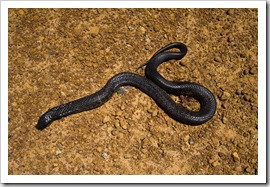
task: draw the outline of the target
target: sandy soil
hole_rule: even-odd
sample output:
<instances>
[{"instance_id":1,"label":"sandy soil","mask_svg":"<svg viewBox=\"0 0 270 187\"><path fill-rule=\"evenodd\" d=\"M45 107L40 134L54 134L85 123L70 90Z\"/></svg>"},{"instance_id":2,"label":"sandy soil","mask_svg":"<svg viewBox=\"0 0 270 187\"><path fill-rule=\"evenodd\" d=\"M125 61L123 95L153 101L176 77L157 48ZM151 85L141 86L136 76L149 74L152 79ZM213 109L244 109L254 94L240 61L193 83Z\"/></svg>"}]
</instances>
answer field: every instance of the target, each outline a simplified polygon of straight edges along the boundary
<instances>
[{"instance_id":1,"label":"sandy soil","mask_svg":"<svg viewBox=\"0 0 270 187\"><path fill-rule=\"evenodd\" d=\"M258 49L257 40L258 36L257 9L9 9L9 60L8 64L9 86L8 114L9 120L9 175L34 174L179 174L239 174L258 174L258 112L257 83ZM168 80L190 81L202 84L213 92L217 100L217 110L215 116L207 123L194 127L182 124L172 119L157 106L153 100L139 90L131 87L126 89L124 93L114 95L112 99L99 108L67 117L57 121L43 131L36 130L35 126L41 114L53 107L93 93L102 88L110 77L124 71L134 72L137 67L148 60L159 48L175 41L186 43L189 53L180 61L174 61L162 64L158 69ZM194 101L184 97L180 97L181 102L193 108ZM144 75L144 70L140 69L137 73Z\"/></svg>"}]
</instances>

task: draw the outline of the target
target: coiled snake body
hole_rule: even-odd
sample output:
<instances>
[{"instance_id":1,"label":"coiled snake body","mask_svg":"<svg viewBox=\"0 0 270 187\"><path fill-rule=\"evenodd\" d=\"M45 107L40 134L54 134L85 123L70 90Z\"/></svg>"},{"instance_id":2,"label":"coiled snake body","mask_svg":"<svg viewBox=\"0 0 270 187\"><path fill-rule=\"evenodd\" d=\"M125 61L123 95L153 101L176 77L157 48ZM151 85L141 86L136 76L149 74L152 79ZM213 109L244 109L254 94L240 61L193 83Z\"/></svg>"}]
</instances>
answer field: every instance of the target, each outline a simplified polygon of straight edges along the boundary
<instances>
[{"instance_id":1,"label":"coiled snake body","mask_svg":"<svg viewBox=\"0 0 270 187\"><path fill-rule=\"evenodd\" d=\"M36 129L42 130L52 123L53 121L72 114L92 109L102 105L111 98L113 94L119 87L128 85L136 87L149 96L172 118L182 123L195 126L195 125L199 125L204 123L211 119L215 113L216 109L216 100L212 93L206 88L199 84L188 82L182 82L168 81L157 72L157 66L166 61L173 59L178 60L184 57L187 52L187 47L183 44L178 42L174 42L162 48L156 52L150 60L145 63L146 67L145 71L147 78L134 73L126 72L120 73L112 77L101 90L93 94L65 104L50 109L40 117ZM191 111L179 105L172 100L168 94L192 96L200 102L200 111ZM174 48L178 48L180 52L171 52L165 51Z\"/></svg>"}]
</instances>

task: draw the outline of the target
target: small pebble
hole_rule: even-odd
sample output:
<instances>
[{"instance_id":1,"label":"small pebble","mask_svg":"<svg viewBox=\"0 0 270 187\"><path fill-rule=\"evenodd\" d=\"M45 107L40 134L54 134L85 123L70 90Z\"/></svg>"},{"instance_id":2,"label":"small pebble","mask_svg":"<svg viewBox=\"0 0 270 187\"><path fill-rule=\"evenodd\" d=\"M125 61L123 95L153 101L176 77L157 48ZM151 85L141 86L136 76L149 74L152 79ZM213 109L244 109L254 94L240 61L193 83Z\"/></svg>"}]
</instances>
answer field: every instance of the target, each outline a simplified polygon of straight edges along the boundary
<instances>
[{"instance_id":1,"label":"small pebble","mask_svg":"<svg viewBox=\"0 0 270 187\"><path fill-rule=\"evenodd\" d=\"M222 103L221 107L222 105L222 108L226 109L228 106L228 104L226 103Z\"/></svg>"},{"instance_id":2,"label":"small pebble","mask_svg":"<svg viewBox=\"0 0 270 187\"><path fill-rule=\"evenodd\" d=\"M221 62L222 61L220 57L216 56L218 57L214 57L214 61L219 62Z\"/></svg>"},{"instance_id":3,"label":"small pebble","mask_svg":"<svg viewBox=\"0 0 270 187\"><path fill-rule=\"evenodd\" d=\"M110 121L110 117L109 116L105 116L103 120L103 123L106 123Z\"/></svg>"},{"instance_id":4,"label":"small pebble","mask_svg":"<svg viewBox=\"0 0 270 187\"><path fill-rule=\"evenodd\" d=\"M212 157L209 161L209 165L210 164L215 167L216 165L217 167L217 161L213 158Z\"/></svg>"},{"instance_id":5,"label":"small pebble","mask_svg":"<svg viewBox=\"0 0 270 187\"><path fill-rule=\"evenodd\" d=\"M117 90L117 94L125 94L126 92L127 91L123 88L125 87L121 87Z\"/></svg>"},{"instance_id":6,"label":"small pebble","mask_svg":"<svg viewBox=\"0 0 270 187\"><path fill-rule=\"evenodd\" d=\"M223 101L228 100L230 97L231 96L229 92L224 91L220 97L220 100Z\"/></svg>"},{"instance_id":7,"label":"small pebble","mask_svg":"<svg viewBox=\"0 0 270 187\"><path fill-rule=\"evenodd\" d=\"M166 40L168 38L167 34L164 34L163 38L164 37Z\"/></svg>"},{"instance_id":8,"label":"small pebble","mask_svg":"<svg viewBox=\"0 0 270 187\"><path fill-rule=\"evenodd\" d=\"M242 95L248 94L250 91L249 89L243 89L241 92Z\"/></svg>"},{"instance_id":9,"label":"small pebble","mask_svg":"<svg viewBox=\"0 0 270 187\"><path fill-rule=\"evenodd\" d=\"M234 40L233 36L229 36L227 40L229 43L233 41L234 41Z\"/></svg>"},{"instance_id":10,"label":"small pebble","mask_svg":"<svg viewBox=\"0 0 270 187\"><path fill-rule=\"evenodd\" d=\"M249 73L253 75L257 73L257 68L256 67L252 67L249 71Z\"/></svg>"},{"instance_id":11,"label":"small pebble","mask_svg":"<svg viewBox=\"0 0 270 187\"><path fill-rule=\"evenodd\" d=\"M114 124L114 125L115 128L119 128L120 126L120 125L119 121L116 120Z\"/></svg>"},{"instance_id":12,"label":"small pebble","mask_svg":"<svg viewBox=\"0 0 270 187\"><path fill-rule=\"evenodd\" d=\"M153 27L154 31L157 32L162 29L161 28L161 27L159 23L156 23Z\"/></svg>"},{"instance_id":13,"label":"small pebble","mask_svg":"<svg viewBox=\"0 0 270 187\"><path fill-rule=\"evenodd\" d=\"M233 152L232 155L233 158L235 162L240 161L240 158L237 152Z\"/></svg>"},{"instance_id":14,"label":"small pebble","mask_svg":"<svg viewBox=\"0 0 270 187\"><path fill-rule=\"evenodd\" d=\"M111 131L111 133L114 137L115 136L117 135L119 131L115 129Z\"/></svg>"},{"instance_id":15,"label":"small pebble","mask_svg":"<svg viewBox=\"0 0 270 187\"><path fill-rule=\"evenodd\" d=\"M247 101L251 101L251 97L248 95L244 95L244 100Z\"/></svg>"},{"instance_id":16,"label":"small pebble","mask_svg":"<svg viewBox=\"0 0 270 187\"><path fill-rule=\"evenodd\" d=\"M97 150L99 153L102 151L102 147L98 147Z\"/></svg>"},{"instance_id":17,"label":"small pebble","mask_svg":"<svg viewBox=\"0 0 270 187\"><path fill-rule=\"evenodd\" d=\"M124 86L120 87L117 91L117 94L125 94L126 93L129 88L130 90L130 86Z\"/></svg>"},{"instance_id":18,"label":"small pebble","mask_svg":"<svg viewBox=\"0 0 270 187\"><path fill-rule=\"evenodd\" d=\"M63 97L67 97L66 96L65 92L61 91L60 92Z\"/></svg>"},{"instance_id":19,"label":"small pebble","mask_svg":"<svg viewBox=\"0 0 270 187\"><path fill-rule=\"evenodd\" d=\"M17 12L21 15L24 15L26 13L21 9Z\"/></svg>"},{"instance_id":20,"label":"small pebble","mask_svg":"<svg viewBox=\"0 0 270 187\"><path fill-rule=\"evenodd\" d=\"M256 164L257 163L257 159L251 159L251 161L250 161L252 164Z\"/></svg>"},{"instance_id":21,"label":"small pebble","mask_svg":"<svg viewBox=\"0 0 270 187\"><path fill-rule=\"evenodd\" d=\"M190 137L188 141L190 145L193 145L195 143L193 139L191 138Z\"/></svg>"},{"instance_id":22,"label":"small pebble","mask_svg":"<svg viewBox=\"0 0 270 187\"><path fill-rule=\"evenodd\" d=\"M238 95L239 95L243 94L241 92L243 91L239 88L238 88L235 93Z\"/></svg>"},{"instance_id":23,"label":"small pebble","mask_svg":"<svg viewBox=\"0 0 270 187\"><path fill-rule=\"evenodd\" d=\"M236 145L240 148L243 148L245 146L241 143L239 143Z\"/></svg>"},{"instance_id":24,"label":"small pebble","mask_svg":"<svg viewBox=\"0 0 270 187\"><path fill-rule=\"evenodd\" d=\"M222 118L222 123L225 124L226 124L228 120L224 115Z\"/></svg>"},{"instance_id":25,"label":"small pebble","mask_svg":"<svg viewBox=\"0 0 270 187\"><path fill-rule=\"evenodd\" d=\"M127 122L125 120L121 119L120 120L120 125L125 131L127 128Z\"/></svg>"},{"instance_id":26,"label":"small pebble","mask_svg":"<svg viewBox=\"0 0 270 187\"><path fill-rule=\"evenodd\" d=\"M249 167L247 167L246 169L245 167L245 171L249 173L252 173L252 169Z\"/></svg>"},{"instance_id":27,"label":"small pebble","mask_svg":"<svg viewBox=\"0 0 270 187\"><path fill-rule=\"evenodd\" d=\"M233 15L234 13L234 9L230 9L227 11L227 15Z\"/></svg>"},{"instance_id":28,"label":"small pebble","mask_svg":"<svg viewBox=\"0 0 270 187\"><path fill-rule=\"evenodd\" d=\"M146 30L145 28L141 26L140 29L140 30L143 34L147 31Z\"/></svg>"},{"instance_id":29,"label":"small pebble","mask_svg":"<svg viewBox=\"0 0 270 187\"><path fill-rule=\"evenodd\" d=\"M180 65L185 66L189 65L188 64L188 62L186 61L182 61L181 60Z\"/></svg>"},{"instance_id":30,"label":"small pebble","mask_svg":"<svg viewBox=\"0 0 270 187\"><path fill-rule=\"evenodd\" d=\"M249 72L246 68L243 73L244 75L248 75Z\"/></svg>"},{"instance_id":31,"label":"small pebble","mask_svg":"<svg viewBox=\"0 0 270 187\"><path fill-rule=\"evenodd\" d=\"M50 55L54 55L56 53L54 51L50 51L49 53Z\"/></svg>"},{"instance_id":32,"label":"small pebble","mask_svg":"<svg viewBox=\"0 0 270 187\"><path fill-rule=\"evenodd\" d=\"M225 154L221 152L219 152L218 155L220 158L224 158L225 156Z\"/></svg>"},{"instance_id":33,"label":"small pebble","mask_svg":"<svg viewBox=\"0 0 270 187\"><path fill-rule=\"evenodd\" d=\"M155 116L157 116L158 111L156 110L154 110L152 114L153 118Z\"/></svg>"},{"instance_id":34,"label":"small pebble","mask_svg":"<svg viewBox=\"0 0 270 187\"><path fill-rule=\"evenodd\" d=\"M120 115L121 117L123 112L119 110L117 111L116 112L116 116L120 117Z\"/></svg>"},{"instance_id":35,"label":"small pebble","mask_svg":"<svg viewBox=\"0 0 270 187\"><path fill-rule=\"evenodd\" d=\"M97 35L99 32L99 27L90 27L89 29L89 33L92 34Z\"/></svg>"},{"instance_id":36,"label":"small pebble","mask_svg":"<svg viewBox=\"0 0 270 187\"><path fill-rule=\"evenodd\" d=\"M105 160L107 156L107 153L102 153L101 157L102 156Z\"/></svg>"},{"instance_id":37,"label":"small pebble","mask_svg":"<svg viewBox=\"0 0 270 187\"><path fill-rule=\"evenodd\" d=\"M56 151L56 156L61 154L61 150L57 148Z\"/></svg>"},{"instance_id":38,"label":"small pebble","mask_svg":"<svg viewBox=\"0 0 270 187\"><path fill-rule=\"evenodd\" d=\"M38 41L39 43L43 41L44 39L44 37L43 36L39 36L38 39L37 43Z\"/></svg>"},{"instance_id":39,"label":"small pebble","mask_svg":"<svg viewBox=\"0 0 270 187\"><path fill-rule=\"evenodd\" d=\"M213 167L217 167L216 166L220 165L218 161L214 161L212 164Z\"/></svg>"},{"instance_id":40,"label":"small pebble","mask_svg":"<svg viewBox=\"0 0 270 187\"><path fill-rule=\"evenodd\" d=\"M257 107L256 106L252 106L251 109L252 111L256 111L257 109Z\"/></svg>"},{"instance_id":41,"label":"small pebble","mask_svg":"<svg viewBox=\"0 0 270 187\"><path fill-rule=\"evenodd\" d=\"M150 109L146 110L154 117L155 116L157 116L158 111L156 110Z\"/></svg>"}]
</instances>

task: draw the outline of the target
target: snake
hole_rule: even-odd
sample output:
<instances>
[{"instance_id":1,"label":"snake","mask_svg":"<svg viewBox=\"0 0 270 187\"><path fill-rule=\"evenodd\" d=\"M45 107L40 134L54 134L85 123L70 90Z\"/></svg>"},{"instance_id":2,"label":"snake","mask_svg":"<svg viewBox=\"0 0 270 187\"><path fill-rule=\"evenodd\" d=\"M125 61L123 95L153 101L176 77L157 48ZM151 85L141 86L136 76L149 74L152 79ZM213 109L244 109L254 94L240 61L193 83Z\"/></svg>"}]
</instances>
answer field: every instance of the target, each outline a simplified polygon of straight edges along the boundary
<instances>
[{"instance_id":1,"label":"snake","mask_svg":"<svg viewBox=\"0 0 270 187\"><path fill-rule=\"evenodd\" d=\"M170 60L180 60L187 54L187 47L185 44L178 42L172 42L159 50L145 63L138 68L145 66L145 76L142 76L136 73L130 72L125 72L119 73L110 78L105 85L105 86L98 91L92 94L67 103L52 108L40 116L39 120L35 127L39 130L42 130L49 126L52 122L61 118L77 113L90 110L99 107L112 98L113 94L121 87L126 86L131 86L140 90L152 98L159 107L169 116L178 122L188 125L195 126L203 124L210 120L214 115L216 111L216 101L212 92L202 85L192 82L185 81L181 82L177 81L170 81L164 78L157 70L158 66L163 63ZM182 95L194 98L200 103L200 109L197 111L190 110L180 104L175 102L171 97L170 94L178 96ZM173 48L178 49L177 51L172 51Z\"/></svg>"}]
</instances>

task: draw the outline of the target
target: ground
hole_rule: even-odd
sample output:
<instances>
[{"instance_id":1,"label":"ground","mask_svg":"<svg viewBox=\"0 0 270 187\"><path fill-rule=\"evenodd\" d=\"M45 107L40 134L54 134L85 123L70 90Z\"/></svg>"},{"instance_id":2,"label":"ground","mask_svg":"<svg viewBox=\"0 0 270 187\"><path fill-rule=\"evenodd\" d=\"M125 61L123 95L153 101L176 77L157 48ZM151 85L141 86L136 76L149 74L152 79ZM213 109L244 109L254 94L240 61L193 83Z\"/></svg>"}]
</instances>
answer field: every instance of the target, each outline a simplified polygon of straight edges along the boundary
<instances>
[{"instance_id":1,"label":"ground","mask_svg":"<svg viewBox=\"0 0 270 187\"><path fill-rule=\"evenodd\" d=\"M36 174L175 174L182 175L187 174L258 175L258 21L258 9L252 9L9 9L8 103L9 132L8 137L9 175ZM40 116L50 108L91 94L101 89L113 75L125 71L134 72L139 65L145 62L160 48L174 41L183 42L188 48L187 55L180 61L173 61L162 64L158 69L161 74L169 80L196 82L208 88L217 99L217 112L211 120L200 126L188 126L172 119L149 97L139 90L132 87L125 88L124 92L117 93L106 103L98 108L66 117L56 121L42 131L38 131L35 127ZM180 101L193 109L198 103L190 98L180 97ZM136 73L145 75L142 67Z\"/></svg>"}]
</instances>

